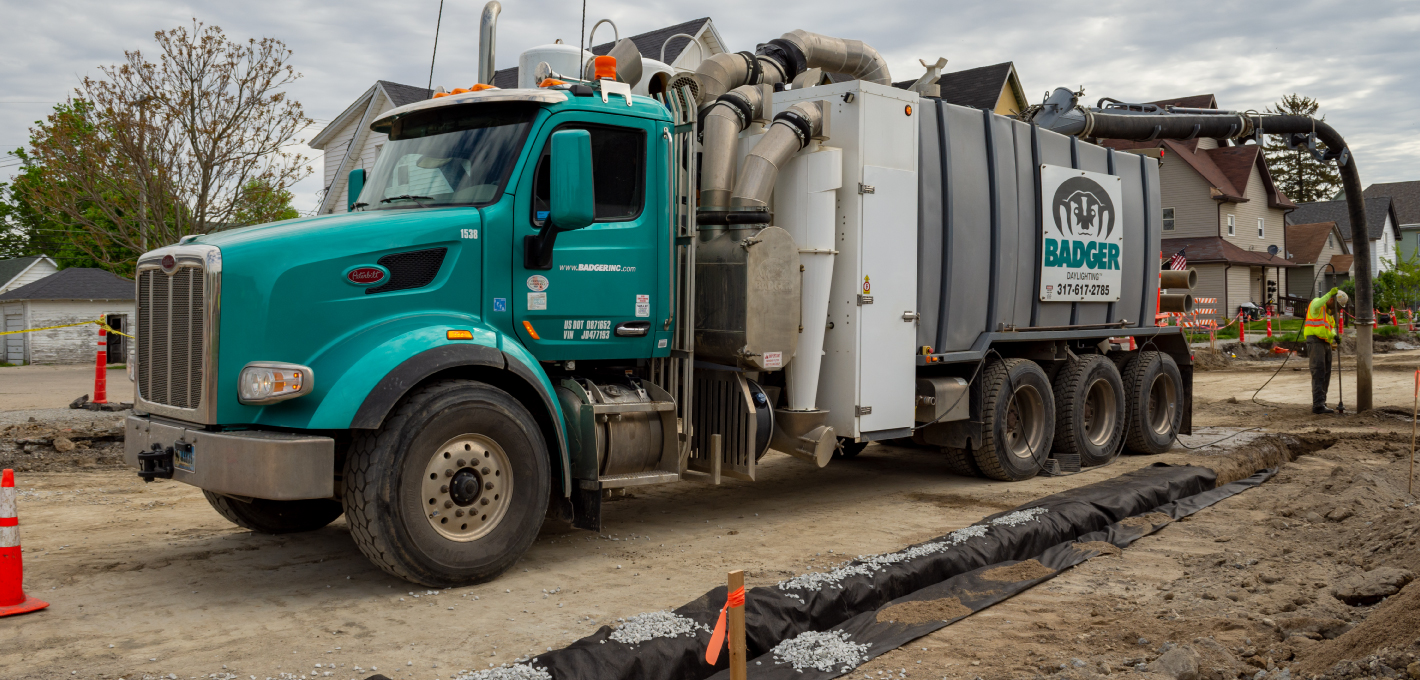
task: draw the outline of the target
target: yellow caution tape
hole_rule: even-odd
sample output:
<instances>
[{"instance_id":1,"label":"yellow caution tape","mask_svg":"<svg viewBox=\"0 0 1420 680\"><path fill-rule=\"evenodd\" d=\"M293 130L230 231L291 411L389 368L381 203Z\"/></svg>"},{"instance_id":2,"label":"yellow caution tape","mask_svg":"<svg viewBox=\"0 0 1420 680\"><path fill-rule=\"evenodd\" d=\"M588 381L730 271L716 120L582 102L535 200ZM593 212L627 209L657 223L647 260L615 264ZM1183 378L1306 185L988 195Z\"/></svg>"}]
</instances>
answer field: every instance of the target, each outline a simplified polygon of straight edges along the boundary
<instances>
[{"instance_id":1,"label":"yellow caution tape","mask_svg":"<svg viewBox=\"0 0 1420 680\"><path fill-rule=\"evenodd\" d=\"M111 327L102 320L89 321L67 324L38 328L27 329L16 331L10 331L0 332L0 336L26 333L95 324L101 327L107 332L116 334L125 337L132 338L134 337Z\"/></svg>"}]
</instances>

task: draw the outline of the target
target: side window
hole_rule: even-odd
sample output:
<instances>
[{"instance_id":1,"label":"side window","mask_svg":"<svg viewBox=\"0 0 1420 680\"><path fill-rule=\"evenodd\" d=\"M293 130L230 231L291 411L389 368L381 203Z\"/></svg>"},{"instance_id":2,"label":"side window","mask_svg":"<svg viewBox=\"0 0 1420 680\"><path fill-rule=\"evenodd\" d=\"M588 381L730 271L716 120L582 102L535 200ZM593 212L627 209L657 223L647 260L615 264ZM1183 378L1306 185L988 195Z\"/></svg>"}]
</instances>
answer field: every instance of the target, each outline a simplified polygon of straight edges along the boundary
<instances>
[{"instance_id":1,"label":"side window","mask_svg":"<svg viewBox=\"0 0 1420 680\"><path fill-rule=\"evenodd\" d=\"M1166 231L1175 231L1175 219L1174 212L1175 208L1162 208L1163 230Z\"/></svg>"},{"instance_id":2,"label":"side window","mask_svg":"<svg viewBox=\"0 0 1420 680\"><path fill-rule=\"evenodd\" d=\"M596 222L614 222L634 220L643 211L646 167L645 134L642 130L602 125L574 123L560 126L556 130L583 129L590 133L591 140ZM532 203L534 225L542 226L549 209L550 183L548 167L551 144L545 144L539 158L534 178L534 189Z\"/></svg>"}]
</instances>

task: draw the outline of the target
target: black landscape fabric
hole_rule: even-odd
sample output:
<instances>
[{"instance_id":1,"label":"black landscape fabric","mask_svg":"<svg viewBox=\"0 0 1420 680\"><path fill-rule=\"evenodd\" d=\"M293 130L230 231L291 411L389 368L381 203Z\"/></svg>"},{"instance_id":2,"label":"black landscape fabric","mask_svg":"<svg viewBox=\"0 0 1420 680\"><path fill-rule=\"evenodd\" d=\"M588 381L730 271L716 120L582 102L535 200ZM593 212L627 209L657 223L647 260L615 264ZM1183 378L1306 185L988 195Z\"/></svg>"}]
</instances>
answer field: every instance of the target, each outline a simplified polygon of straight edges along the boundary
<instances>
[{"instance_id":1,"label":"black landscape fabric","mask_svg":"<svg viewBox=\"0 0 1420 680\"><path fill-rule=\"evenodd\" d=\"M1097 541L1107 542L1121 549L1177 520L1197 512L1219 501L1261 484L1276 473L1276 468L1262 471L1248 478L1166 504L1130 519L1052 546L1030 561L1010 561L970 570L890 602L876 610L861 613L832 629L848 633L847 642L866 646L858 665L1053 578L1065 570L1101 553L1086 546ZM796 669L787 663L777 663L772 652L749 661L749 676L766 680L829 680L853 669L840 667L823 670L808 668ZM957 611L951 618L909 624L893 620L892 607L908 602L933 603L943 612ZM996 574L1013 571L1028 577L1006 581ZM721 670L709 680L728 680L728 670ZM1029 568L1013 570L1016 565Z\"/></svg>"},{"instance_id":2,"label":"black landscape fabric","mask_svg":"<svg viewBox=\"0 0 1420 680\"><path fill-rule=\"evenodd\" d=\"M1267 479L1262 474L1215 489L1216 473L1203 467L1157 464L1116 477L1035 500L1013 510L988 516L973 526L989 528L966 540L954 540L949 535L899 551L910 556L887 561L816 589L786 589L778 585L746 590L746 635L751 677L832 678L842 673L804 669L801 674L784 663L775 668L770 650L779 643L808 631L847 630L856 642L873 642L871 657L950 623L942 620L916 625L876 623L877 610L896 601L927 600L956 597L972 612L1005 599L1051 576L983 586L982 571L1035 557L1053 573L1088 559L1093 554L1070 547L1071 542L1105 540L1123 546L1162 526L1123 526L1116 523L1134 516L1157 511L1178 519ZM704 657L710 634L701 630L692 637L658 638L632 645L611 640L612 627L605 627L565 648L539 655L530 665L547 671L555 680L685 680L709 678L727 666L728 653L723 651L716 667L706 663ZM728 590L722 586L673 611L707 627L713 627ZM991 526L991 521L1035 507L1047 510L1024 521ZM933 549L933 544L944 543L953 547Z\"/></svg>"}]
</instances>

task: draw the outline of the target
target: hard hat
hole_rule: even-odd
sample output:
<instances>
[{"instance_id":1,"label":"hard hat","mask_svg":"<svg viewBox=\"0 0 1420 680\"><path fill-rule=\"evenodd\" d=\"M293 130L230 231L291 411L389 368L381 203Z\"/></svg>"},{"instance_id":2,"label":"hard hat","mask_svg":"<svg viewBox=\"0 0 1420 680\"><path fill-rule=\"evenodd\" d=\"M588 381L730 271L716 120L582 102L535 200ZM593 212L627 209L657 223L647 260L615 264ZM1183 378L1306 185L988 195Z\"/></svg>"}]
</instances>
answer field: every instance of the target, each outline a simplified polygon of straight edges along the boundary
<instances>
[{"instance_id":1,"label":"hard hat","mask_svg":"<svg viewBox=\"0 0 1420 680\"><path fill-rule=\"evenodd\" d=\"M1347 294L1343 291L1339 291L1335 297L1336 302L1339 306L1343 307L1347 306L1349 302L1349 298Z\"/></svg>"}]
</instances>

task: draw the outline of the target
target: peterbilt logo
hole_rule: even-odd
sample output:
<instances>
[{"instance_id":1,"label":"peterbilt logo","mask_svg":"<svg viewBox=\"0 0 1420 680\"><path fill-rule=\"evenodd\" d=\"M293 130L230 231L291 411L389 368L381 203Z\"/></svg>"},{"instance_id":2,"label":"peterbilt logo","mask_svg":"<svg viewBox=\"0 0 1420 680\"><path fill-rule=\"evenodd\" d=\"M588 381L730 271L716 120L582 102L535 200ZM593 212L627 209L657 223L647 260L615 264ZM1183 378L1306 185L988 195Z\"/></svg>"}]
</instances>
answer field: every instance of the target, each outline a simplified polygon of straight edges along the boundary
<instances>
[{"instance_id":1,"label":"peterbilt logo","mask_svg":"<svg viewBox=\"0 0 1420 680\"><path fill-rule=\"evenodd\" d=\"M1052 212L1057 230L1063 235L1093 238L1106 238L1112 233L1115 222L1116 209L1106 190L1093 180L1083 177L1073 177L1060 184L1055 193L1052 205Z\"/></svg>"},{"instance_id":2,"label":"peterbilt logo","mask_svg":"<svg viewBox=\"0 0 1420 680\"><path fill-rule=\"evenodd\" d=\"M161 259L161 267L164 272L169 274L173 273L176 267L176 261L174 255L168 254Z\"/></svg>"},{"instance_id":3,"label":"peterbilt logo","mask_svg":"<svg viewBox=\"0 0 1420 680\"><path fill-rule=\"evenodd\" d=\"M387 271L380 267L374 266L359 266L348 269L345 275L348 282L354 285L361 286L365 286L372 285L384 280L387 276Z\"/></svg>"}]
</instances>

